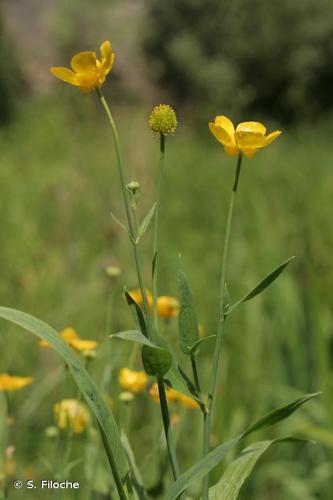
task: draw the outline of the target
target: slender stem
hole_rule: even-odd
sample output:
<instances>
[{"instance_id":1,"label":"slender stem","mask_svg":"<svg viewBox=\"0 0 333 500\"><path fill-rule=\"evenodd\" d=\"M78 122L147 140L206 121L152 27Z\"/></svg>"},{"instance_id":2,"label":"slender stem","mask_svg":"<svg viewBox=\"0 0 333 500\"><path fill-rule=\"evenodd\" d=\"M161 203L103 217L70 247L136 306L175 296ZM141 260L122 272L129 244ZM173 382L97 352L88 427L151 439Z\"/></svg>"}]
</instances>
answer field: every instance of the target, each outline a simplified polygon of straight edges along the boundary
<instances>
[{"instance_id":1,"label":"slender stem","mask_svg":"<svg viewBox=\"0 0 333 500\"><path fill-rule=\"evenodd\" d=\"M200 388L200 384L199 379L197 367L195 355L191 355L191 363L193 375L194 379L195 387L198 393L202 392L201 391Z\"/></svg>"},{"instance_id":2,"label":"slender stem","mask_svg":"<svg viewBox=\"0 0 333 500\"><path fill-rule=\"evenodd\" d=\"M157 267L158 245L158 236L159 216L161 196L163 177L164 168L165 148L165 135L161 133L160 136L160 154L159 167L157 189L156 209L155 210L154 225L153 248L153 277L152 281L153 303L153 310L154 328L158 331L158 321L157 298L158 294L157 281Z\"/></svg>"},{"instance_id":3,"label":"slender stem","mask_svg":"<svg viewBox=\"0 0 333 500\"><path fill-rule=\"evenodd\" d=\"M133 222L131 216L130 206L128 201L124 176L122 156L120 146L120 141L114 120L110 109L101 89L97 87L96 90L109 121L112 131L116 149L118 169L124 205L127 219L130 238L132 243L137 274L140 288L143 300L145 315L147 323L148 334L151 338L152 328L149 306L141 267L140 258L137 245L135 242L135 231Z\"/></svg>"},{"instance_id":4,"label":"slender stem","mask_svg":"<svg viewBox=\"0 0 333 500\"><path fill-rule=\"evenodd\" d=\"M96 88L97 93L110 123L116 148L118 168L123 199L127 219L130 238L133 248L136 268L138 279L143 301L145 316L147 324L148 335L151 339L153 336L153 330L148 302L144 280L142 272L138 247L135 241L135 231L131 215L129 202L127 196L123 170L123 162L120 147L120 143L118 134L112 114L107 102L100 88ZM177 464L177 460L174 446L173 445L170 425L164 425L169 454L170 461L173 471L177 472L177 466L175 469L175 464ZM170 422L163 383L161 384L157 379L159 385L160 399L160 403L164 423ZM112 451L107 449L108 456ZM109 457L110 464L112 469L112 465ZM163 153L164 151L164 141L163 143ZM105 442L104 436L103 441Z\"/></svg>"},{"instance_id":5,"label":"slender stem","mask_svg":"<svg viewBox=\"0 0 333 500\"><path fill-rule=\"evenodd\" d=\"M209 451L209 447L211 427L211 417L218 370L222 347L224 329L225 317L224 312L225 300L227 264L228 258L230 238L232 222L234 210L234 206L238 184L242 161L242 154L240 153L238 157L234 183L231 196L227 221L222 261L220 287L219 314L217 333L215 344L212 366L208 397L207 408L208 410L204 417L203 457L207 455ZM209 479L208 475L203 478L203 500L208 500L209 496Z\"/></svg>"},{"instance_id":6,"label":"slender stem","mask_svg":"<svg viewBox=\"0 0 333 500\"><path fill-rule=\"evenodd\" d=\"M159 392L160 404L163 422L167 445L169 457L171 465L173 475L175 480L179 477L179 468L174 446L173 437L171 431L169 414L166 396L163 380L162 378L157 377L158 388Z\"/></svg>"}]
</instances>

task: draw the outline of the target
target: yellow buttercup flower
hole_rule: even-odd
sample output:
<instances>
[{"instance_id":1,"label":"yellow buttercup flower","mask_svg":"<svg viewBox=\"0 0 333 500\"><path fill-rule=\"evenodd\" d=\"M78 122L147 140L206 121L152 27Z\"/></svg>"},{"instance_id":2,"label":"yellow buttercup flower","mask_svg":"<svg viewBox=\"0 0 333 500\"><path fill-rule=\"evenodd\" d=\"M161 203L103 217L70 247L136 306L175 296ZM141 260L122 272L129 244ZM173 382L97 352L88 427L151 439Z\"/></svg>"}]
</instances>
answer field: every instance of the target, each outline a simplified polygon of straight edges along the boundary
<instances>
[{"instance_id":1,"label":"yellow buttercup flower","mask_svg":"<svg viewBox=\"0 0 333 500\"><path fill-rule=\"evenodd\" d=\"M62 430L69 428L73 430L77 434L82 433L90 421L90 415L85 405L84 405L75 399L64 399L54 405L54 413L56 422L59 428Z\"/></svg>"},{"instance_id":2,"label":"yellow buttercup flower","mask_svg":"<svg viewBox=\"0 0 333 500\"><path fill-rule=\"evenodd\" d=\"M165 389L166 399L170 402L174 402L177 400L178 396L179 393L175 390L171 388L166 387ZM149 393L153 400L157 402L160 400L159 395L158 385L156 382L151 385L149 389Z\"/></svg>"},{"instance_id":3,"label":"yellow buttercup flower","mask_svg":"<svg viewBox=\"0 0 333 500\"><path fill-rule=\"evenodd\" d=\"M190 409L198 409L199 407L198 403L192 398L189 396L179 393L178 400L178 401L182 406L187 408Z\"/></svg>"},{"instance_id":4,"label":"yellow buttercup flower","mask_svg":"<svg viewBox=\"0 0 333 500\"><path fill-rule=\"evenodd\" d=\"M169 296L159 296L157 299L157 308L158 314L160 317L167 318L172 318L178 316L179 310L179 302L176 298Z\"/></svg>"},{"instance_id":5,"label":"yellow buttercup flower","mask_svg":"<svg viewBox=\"0 0 333 500\"><path fill-rule=\"evenodd\" d=\"M26 386L31 384L33 382L33 378L31 377L26 377L12 376L8 374L0 374L0 391L14 391L22 388Z\"/></svg>"},{"instance_id":6,"label":"yellow buttercup flower","mask_svg":"<svg viewBox=\"0 0 333 500\"><path fill-rule=\"evenodd\" d=\"M87 340L81 339L75 329L71 327L67 327L59 333L59 334L68 345L79 352L93 351L97 346L97 342L93 340ZM52 347L48 342L44 340L40 340L38 344L42 347Z\"/></svg>"},{"instance_id":7,"label":"yellow buttercup flower","mask_svg":"<svg viewBox=\"0 0 333 500\"><path fill-rule=\"evenodd\" d=\"M142 307L143 305L143 299L142 294L140 289L136 289L128 291L128 293L131 297L138 305ZM153 297L151 293L147 288L146 291L147 301L150 308L152 308L153 302Z\"/></svg>"},{"instance_id":8,"label":"yellow buttercup flower","mask_svg":"<svg viewBox=\"0 0 333 500\"><path fill-rule=\"evenodd\" d=\"M104 41L100 47L101 58L97 59L95 52L91 51L80 52L72 57L71 62L72 69L61 67L51 67L50 70L53 75L63 81L72 85L77 86L84 92L88 92L102 86L108 73L110 72L114 62L115 56L112 50L111 43L108 41Z\"/></svg>"},{"instance_id":9,"label":"yellow buttercup flower","mask_svg":"<svg viewBox=\"0 0 333 500\"><path fill-rule=\"evenodd\" d=\"M179 392L174 389L166 387L165 389L166 397L167 401L172 402L178 403L187 408L192 409L197 409L200 407L195 400L189 396L183 394ZM157 383L153 383L149 389L150 396L155 400L153 401L159 402L159 394L158 387Z\"/></svg>"},{"instance_id":10,"label":"yellow buttercup flower","mask_svg":"<svg viewBox=\"0 0 333 500\"><path fill-rule=\"evenodd\" d=\"M230 119L225 116L217 116L214 122L209 122L209 128L211 132L218 141L222 143L226 152L229 156L233 156L239 153L243 153L251 160L257 151L264 148L274 141L282 132L278 130L266 135L266 128L262 123L252 121L240 123L235 130L234 126Z\"/></svg>"},{"instance_id":11,"label":"yellow buttercup flower","mask_svg":"<svg viewBox=\"0 0 333 500\"><path fill-rule=\"evenodd\" d=\"M128 368L123 368L119 370L118 379L119 384L122 389L126 391L134 393L138 393L143 391L147 382L148 377L144 371L135 371Z\"/></svg>"}]
</instances>

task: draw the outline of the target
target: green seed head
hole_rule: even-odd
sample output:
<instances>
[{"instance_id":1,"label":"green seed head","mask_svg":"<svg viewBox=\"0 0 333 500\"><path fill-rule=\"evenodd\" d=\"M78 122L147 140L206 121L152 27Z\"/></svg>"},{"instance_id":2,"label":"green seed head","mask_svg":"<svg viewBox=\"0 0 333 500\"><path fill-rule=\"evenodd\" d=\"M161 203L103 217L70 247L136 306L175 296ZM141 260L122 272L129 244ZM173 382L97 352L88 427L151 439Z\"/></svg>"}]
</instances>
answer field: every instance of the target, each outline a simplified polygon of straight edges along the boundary
<instances>
[{"instance_id":1,"label":"green seed head","mask_svg":"<svg viewBox=\"0 0 333 500\"><path fill-rule=\"evenodd\" d=\"M177 126L177 118L175 112L171 106L164 104L160 104L154 108L150 116L149 121L149 125L152 131L156 133L160 133L164 135L173 134L175 133Z\"/></svg>"}]
</instances>

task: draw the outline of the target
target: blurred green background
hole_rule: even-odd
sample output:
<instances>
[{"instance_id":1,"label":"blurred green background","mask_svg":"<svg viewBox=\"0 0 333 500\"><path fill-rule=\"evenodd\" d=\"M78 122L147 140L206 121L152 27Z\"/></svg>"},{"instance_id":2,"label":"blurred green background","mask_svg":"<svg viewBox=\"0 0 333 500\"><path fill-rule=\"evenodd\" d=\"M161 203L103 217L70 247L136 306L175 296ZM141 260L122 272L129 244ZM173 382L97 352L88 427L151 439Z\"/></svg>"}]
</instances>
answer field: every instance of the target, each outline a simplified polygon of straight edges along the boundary
<instances>
[{"instance_id":1,"label":"blurred green background","mask_svg":"<svg viewBox=\"0 0 333 500\"><path fill-rule=\"evenodd\" d=\"M99 383L105 364L111 363L113 382L106 389L121 424L122 412L118 399L117 372L128 360L129 347L116 343L111 346L111 361L106 353L107 333L133 327L122 296L122 285L135 289L137 283L126 236L110 217L110 210L123 217L112 139L97 98L53 79L48 66L67 65L73 52L97 49L104 39L111 39L117 60L105 87L121 135L128 180L138 180L142 187L140 210L142 217L154 202L159 142L148 129L147 120L153 105L164 102L174 105L180 121L176 135L167 139L167 163L161 215L160 294L177 295L176 273L178 252L182 253L184 266L191 279L200 322L206 335L215 333L221 248L235 163L208 132L207 122L222 113L234 121L263 120L270 131L278 127L284 131L280 139L250 161L244 161L232 238L228 281L232 299L238 299L281 262L293 254L297 257L277 282L262 295L238 309L227 325L215 420L214 445L237 434L259 416L305 392L320 390L324 393L281 427L263 433L264 438L293 433L317 440L317 445L285 446L268 453L242 489L241 499L329 500L332 491L333 415L333 278L332 261L333 151L330 143L333 131L333 13L331 0L299 0L274 2L241 0L97 1L3 0L0 4L0 122L1 304L21 309L45 320L59 330L71 324L84 338L96 338L100 343L97 359L91 362L91 372ZM52 477L52 465L46 463L54 452L54 443L45 436L45 428L53 424L52 406L60 397L59 381L62 364L53 352L41 350L31 336L1 322L0 372L35 376L35 384L12 397L16 423L10 438L15 447L16 477ZM153 446L159 423L152 434L151 422L158 417L158 408L145 393L133 402L131 440L147 484L152 488L158 481L159 470ZM201 415L185 410L182 417L179 445L183 471L201 455ZM79 493L67 492L68 498L106 499L103 455L100 451L100 472L92 481L89 462L76 464L67 476L82 481ZM71 458L95 454L100 445L86 436L76 442ZM200 351L200 373L207 391L212 346L207 345ZM150 279L152 235L147 233L144 242L146 280ZM111 281L104 269L112 263L121 267L121 277ZM39 498L37 493L9 491L9 498ZM165 326L165 334L175 342L177 321ZM68 382L66 396L75 397L75 387ZM220 467L211 478L219 478ZM199 495L196 484L191 494Z\"/></svg>"}]
</instances>

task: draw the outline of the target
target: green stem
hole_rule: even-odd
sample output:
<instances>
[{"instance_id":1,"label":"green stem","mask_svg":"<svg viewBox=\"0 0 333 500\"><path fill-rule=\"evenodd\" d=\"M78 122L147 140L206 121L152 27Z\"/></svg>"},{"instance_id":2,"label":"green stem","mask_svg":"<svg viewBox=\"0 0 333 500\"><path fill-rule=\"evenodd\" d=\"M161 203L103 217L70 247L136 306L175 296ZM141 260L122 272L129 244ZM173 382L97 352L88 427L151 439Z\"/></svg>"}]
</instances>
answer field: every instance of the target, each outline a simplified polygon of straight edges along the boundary
<instances>
[{"instance_id":1,"label":"green stem","mask_svg":"<svg viewBox=\"0 0 333 500\"><path fill-rule=\"evenodd\" d=\"M167 445L169 457L173 475L175 480L179 477L179 468L174 446L173 437L171 430L169 414L166 396L163 379L159 377L157 377L158 388L159 392L160 405Z\"/></svg>"},{"instance_id":2,"label":"green stem","mask_svg":"<svg viewBox=\"0 0 333 500\"><path fill-rule=\"evenodd\" d=\"M123 170L123 162L120 147L120 143L118 134L114 120L110 109L100 88L95 88L100 99L102 105L107 115L112 131L116 148L118 168L123 199L128 224L128 228L131 242L133 247L135 263L140 288L143 300L145 316L147 324L147 332L150 339L153 337L153 330L144 280L142 272L138 247L135 240L135 232L130 211L130 207L127 196ZM177 471L177 460L175 451L172 440L170 425L165 425L170 422L163 383L157 379L160 395L160 403L168 447L169 457L174 475ZM164 141L161 140L161 151L163 141L163 154L164 152Z\"/></svg>"},{"instance_id":3,"label":"green stem","mask_svg":"<svg viewBox=\"0 0 333 500\"><path fill-rule=\"evenodd\" d=\"M157 281L157 266L158 244L158 236L159 216L160 206L162 187L164 167L165 149L165 135L161 133L160 136L160 154L159 167L157 187L157 195L154 222L153 250L153 277L152 282L153 304L153 312L154 326L157 331L158 329L158 321L157 298L158 294Z\"/></svg>"},{"instance_id":4,"label":"green stem","mask_svg":"<svg viewBox=\"0 0 333 500\"><path fill-rule=\"evenodd\" d=\"M119 138L115 123L110 109L101 89L97 87L96 90L109 121L112 131L116 149L118 170L122 194L127 220L131 243L132 243L136 268L140 288L143 300L144 310L147 323L148 334L151 338L152 327L149 307L144 280L141 268L140 258L137 245L135 241L135 230L131 216L131 212L126 190L123 168L123 163Z\"/></svg>"},{"instance_id":5,"label":"green stem","mask_svg":"<svg viewBox=\"0 0 333 500\"><path fill-rule=\"evenodd\" d=\"M219 310L219 316L218 325L213 358L207 405L207 412L204 416L203 457L205 457L209 451L209 447L211 428L211 417L218 370L222 347L224 329L225 317L224 312L225 300L227 264L228 258L232 222L234 210L234 206L237 190L242 161L242 153L239 153L236 169L235 178L230 201L225 237L221 271ZM203 500L208 500L209 496L209 479L208 475L203 478Z\"/></svg>"},{"instance_id":6,"label":"green stem","mask_svg":"<svg viewBox=\"0 0 333 500\"><path fill-rule=\"evenodd\" d=\"M195 355L191 355L191 363L194 380L196 390L199 394L201 392L200 388L200 384L199 379L197 367Z\"/></svg>"}]
</instances>

